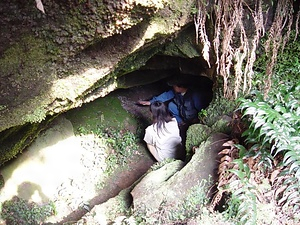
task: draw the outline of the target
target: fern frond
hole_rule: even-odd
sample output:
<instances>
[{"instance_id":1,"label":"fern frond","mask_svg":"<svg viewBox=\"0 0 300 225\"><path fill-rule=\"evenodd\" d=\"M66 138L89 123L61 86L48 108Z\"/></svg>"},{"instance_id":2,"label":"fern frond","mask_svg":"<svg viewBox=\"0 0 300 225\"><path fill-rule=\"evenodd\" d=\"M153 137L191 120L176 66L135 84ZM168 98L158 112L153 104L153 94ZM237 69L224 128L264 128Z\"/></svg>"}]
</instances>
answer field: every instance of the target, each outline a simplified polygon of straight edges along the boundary
<instances>
[{"instance_id":1,"label":"fern frond","mask_svg":"<svg viewBox=\"0 0 300 225\"><path fill-rule=\"evenodd\" d=\"M238 159L233 161L238 165L238 169L231 169L228 171L236 175L238 179L237 179L229 184L229 191L230 189L232 194L231 199L231 203L234 205L230 207L235 207L237 204L237 216L239 219L239 224L251 225L255 225L257 220L257 210L256 206L257 204L256 200L255 187L249 181L250 173L250 169L248 165L244 163L242 159Z\"/></svg>"}]
</instances>

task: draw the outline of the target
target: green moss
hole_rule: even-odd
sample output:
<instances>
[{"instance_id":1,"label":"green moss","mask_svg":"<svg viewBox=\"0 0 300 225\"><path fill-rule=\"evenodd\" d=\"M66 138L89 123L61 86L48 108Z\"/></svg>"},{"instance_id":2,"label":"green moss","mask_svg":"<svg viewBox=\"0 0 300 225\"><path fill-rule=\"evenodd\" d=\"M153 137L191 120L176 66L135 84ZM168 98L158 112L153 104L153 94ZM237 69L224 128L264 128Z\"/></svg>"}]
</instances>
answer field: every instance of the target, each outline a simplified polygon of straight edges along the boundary
<instances>
[{"instance_id":1,"label":"green moss","mask_svg":"<svg viewBox=\"0 0 300 225\"><path fill-rule=\"evenodd\" d=\"M0 59L0 70L1 76L8 77L7 83L10 84L4 90L7 95L7 105L1 105L0 110L4 110L14 108L14 112L7 112L11 117L15 117L15 120L22 120L23 122L17 124L23 124L27 122L33 123L42 121L46 116L46 110L42 108L40 101L36 103L36 107L29 102L25 103L28 99L40 94L43 90L47 90L48 81L50 80L48 60L50 56L46 54L46 46L44 41L33 36L28 35L26 36L20 37L20 41L16 44L12 45L5 51ZM16 115L16 105L20 105L23 104L22 110L25 112L37 108L39 108L33 111L32 115L25 116L21 115Z\"/></svg>"},{"instance_id":2,"label":"green moss","mask_svg":"<svg viewBox=\"0 0 300 225\"><path fill-rule=\"evenodd\" d=\"M16 196L11 199L12 200L5 201L2 205L2 211L1 216L5 219L7 224L15 224L24 225L28 224L35 225L40 224L45 221L45 219L55 214L55 208L53 203L51 202L47 204L43 205L39 205L34 202L29 202Z\"/></svg>"},{"instance_id":3,"label":"green moss","mask_svg":"<svg viewBox=\"0 0 300 225\"><path fill-rule=\"evenodd\" d=\"M0 111L1 111L7 108L7 106L5 105L0 105Z\"/></svg>"},{"instance_id":4,"label":"green moss","mask_svg":"<svg viewBox=\"0 0 300 225\"><path fill-rule=\"evenodd\" d=\"M207 139L210 135L212 131L213 130L209 127L205 125L199 124L195 124L190 126L187 132L186 139L186 147L187 155L191 154L192 148L195 146L199 146L202 142L207 140Z\"/></svg>"},{"instance_id":5,"label":"green moss","mask_svg":"<svg viewBox=\"0 0 300 225\"><path fill-rule=\"evenodd\" d=\"M142 51L138 51L130 55L119 62L116 69L114 73L119 75L117 76L120 76L135 71L139 69L146 64L147 61L158 52L161 46L158 46L154 48L143 49Z\"/></svg>"},{"instance_id":6,"label":"green moss","mask_svg":"<svg viewBox=\"0 0 300 225\"><path fill-rule=\"evenodd\" d=\"M186 58L192 58L202 56L201 52L197 49L197 45L193 42L195 42L194 32L194 28L195 27L191 26L184 31L186 32L181 32L178 37L169 44L163 49L163 54L171 56L174 56Z\"/></svg>"},{"instance_id":7,"label":"green moss","mask_svg":"<svg viewBox=\"0 0 300 225\"><path fill-rule=\"evenodd\" d=\"M1 75L6 74L17 74L15 75L24 74L31 74L32 70L36 70L38 68L43 66L48 59L45 53L45 45L43 41L32 36L23 36L19 42L13 45L5 51L3 55L0 59L0 67ZM14 76L14 80L17 82L22 82L23 76Z\"/></svg>"},{"instance_id":8,"label":"green moss","mask_svg":"<svg viewBox=\"0 0 300 225\"><path fill-rule=\"evenodd\" d=\"M0 190L4 187L5 183L4 177L0 174Z\"/></svg>"},{"instance_id":9,"label":"green moss","mask_svg":"<svg viewBox=\"0 0 300 225\"><path fill-rule=\"evenodd\" d=\"M46 128L50 122L52 122L55 117L52 117L45 120L41 123L36 123L32 124L28 123L22 126L13 127L2 132L1 133L0 138L0 165L1 165L10 160L14 158L33 142L40 132Z\"/></svg>"},{"instance_id":10,"label":"green moss","mask_svg":"<svg viewBox=\"0 0 300 225\"><path fill-rule=\"evenodd\" d=\"M215 93L215 95L212 101L206 110L206 112L200 119L204 124L210 127L214 124L224 115L226 115L231 116L232 112L236 109L237 103L234 101L229 100L222 96L223 95L219 92L217 93Z\"/></svg>"},{"instance_id":11,"label":"green moss","mask_svg":"<svg viewBox=\"0 0 300 225\"><path fill-rule=\"evenodd\" d=\"M194 146L198 147L201 143L207 140L209 136L213 133L222 133L229 134L231 133L231 129L230 122L231 118L227 116L223 115L225 116L220 116L213 125L209 127L209 126L201 124L195 124L190 126L187 132L186 139L186 147L187 155L193 154L192 153L192 149Z\"/></svg>"},{"instance_id":12,"label":"green moss","mask_svg":"<svg viewBox=\"0 0 300 225\"><path fill-rule=\"evenodd\" d=\"M99 127L105 128L109 128L122 129L126 127L132 127L135 131L137 128L137 121L127 112L123 109L120 101L115 93L112 93L104 98L100 98L81 107L76 109L71 110L66 113L66 117L72 122L75 132L80 133L79 130L82 129L86 130L86 132L97 133Z\"/></svg>"},{"instance_id":13,"label":"green moss","mask_svg":"<svg viewBox=\"0 0 300 225\"><path fill-rule=\"evenodd\" d=\"M1 148L0 150L1 154L0 161L1 165L6 162L14 158L18 154L29 144L29 140L33 139L33 135L37 130L38 125L36 124L31 125L27 124L29 125L20 126L11 128L1 133L3 136L3 138L1 138Z\"/></svg>"},{"instance_id":14,"label":"green moss","mask_svg":"<svg viewBox=\"0 0 300 225\"><path fill-rule=\"evenodd\" d=\"M42 122L46 117L46 115L47 111L43 108L36 108L32 114L28 114L23 117L22 120L26 122L35 123Z\"/></svg>"},{"instance_id":15,"label":"green moss","mask_svg":"<svg viewBox=\"0 0 300 225\"><path fill-rule=\"evenodd\" d=\"M217 120L215 124L214 123L212 127L211 127L213 131L213 132L217 133L215 132L220 132L226 134L228 134L228 136L231 132L231 127L230 123L231 121L231 117L225 116L223 116L218 119L220 120Z\"/></svg>"}]
</instances>

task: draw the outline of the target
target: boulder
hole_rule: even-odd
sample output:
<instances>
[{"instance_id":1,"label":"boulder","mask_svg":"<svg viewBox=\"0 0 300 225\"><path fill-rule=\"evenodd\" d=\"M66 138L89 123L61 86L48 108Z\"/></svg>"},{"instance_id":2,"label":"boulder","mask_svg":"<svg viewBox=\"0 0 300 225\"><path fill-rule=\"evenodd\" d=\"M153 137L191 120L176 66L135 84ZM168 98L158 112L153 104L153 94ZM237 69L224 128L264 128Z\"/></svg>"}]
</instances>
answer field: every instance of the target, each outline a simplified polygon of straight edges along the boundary
<instances>
[{"instance_id":1,"label":"boulder","mask_svg":"<svg viewBox=\"0 0 300 225\"><path fill-rule=\"evenodd\" d=\"M161 210L161 207L170 211L175 210L185 203L195 188L199 187L199 185L203 185L203 189L205 193L201 194L207 198L210 198L210 192L212 183L215 178L219 158L217 153L223 149L222 144L227 141L229 137L225 134L221 133L214 133L196 149L195 153L188 163L177 160L156 165L161 167L158 170L153 167L141 178L129 187L123 190L115 197L101 204L94 206L92 210L83 216L83 218L76 224L97 224L101 225L114 223L121 224L121 222L133 224L136 222L136 216L141 218L152 224L153 220L152 216Z\"/></svg>"},{"instance_id":2,"label":"boulder","mask_svg":"<svg viewBox=\"0 0 300 225\"><path fill-rule=\"evenodd\" d=\"M146 215L146 217L160 210L160 206L169 207L177 207L184 203L193 188L197 186L203 180L208 180L215 178L219 158L217 153L223 149L223 143L227 141L229 137L225 134L221 133L216 133L211 135L208 139L199 146L196 150L190 161L183 167L183 163L179 161L175 161L166 165L161 168L146 175L134 188L131 193L133 197L133 206L135 210ZM208 193L210 188L208 181L206 190Z\"/></svg>"},{"instance_id":3,"label":"boulder","mask_svg":"<svg viewBox=\"0 0 300 225\"><path fill-rule=\"evenodd\" d=\"M225 115L218 117L215 123L211 126L210 126L203 124L194 124L189 127L187 131L186 138L186 144L187 157L193 153L193 148L200 145L202 142L207 140L209 136L213 133L222 133L230 135L232 130L231 125L232 118L226 115Z\"/></svg>"}]
</instances>

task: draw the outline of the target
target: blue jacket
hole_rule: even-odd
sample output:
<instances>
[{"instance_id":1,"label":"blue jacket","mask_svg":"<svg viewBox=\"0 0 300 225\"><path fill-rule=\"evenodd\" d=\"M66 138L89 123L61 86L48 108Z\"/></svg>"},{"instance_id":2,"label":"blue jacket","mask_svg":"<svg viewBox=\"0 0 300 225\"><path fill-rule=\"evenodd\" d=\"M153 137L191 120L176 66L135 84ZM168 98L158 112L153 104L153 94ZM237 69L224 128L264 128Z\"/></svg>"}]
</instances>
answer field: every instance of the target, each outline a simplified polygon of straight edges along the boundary
<instances>
[{"instance_id":1,"label":"blue jacket","mask_svg":"<svg viewBox=\"0 0 300 225\"><path fill-rule=\"evenodd\" d=\"M172 102L177 106L178 112L183 121L191 121L198 118L198 112L200 112L204 107L202 104L201 97L200 93L189 89L188 90L183 96L179 93L175 93L174 90L170 90L152 98L149 103L151 103L155 101L168 102Z\"/></svg>"}]
</instances>

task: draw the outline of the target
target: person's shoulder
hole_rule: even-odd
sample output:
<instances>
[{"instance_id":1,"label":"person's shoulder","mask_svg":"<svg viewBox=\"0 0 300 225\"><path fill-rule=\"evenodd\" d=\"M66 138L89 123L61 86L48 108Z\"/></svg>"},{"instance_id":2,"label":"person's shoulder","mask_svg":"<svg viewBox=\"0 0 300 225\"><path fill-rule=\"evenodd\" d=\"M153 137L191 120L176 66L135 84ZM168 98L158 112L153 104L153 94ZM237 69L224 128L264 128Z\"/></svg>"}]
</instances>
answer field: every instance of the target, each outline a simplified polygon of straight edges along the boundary
<instances>
[{"instance_id":1,"label":"person's shoulder","mask_svg":"<svg viewBox=\"0 0 300 225\"><path fill-rule=\"evenodd\" d=\"M169 124L178 125L177 121L175 117L173 117L169 122Z\"/></svg>"},{"instance_id":2,"label":"person's shoulder","mask_svg":"<svg viewBox=\"0 0 300 225\"><path fill-rule=\"evenodd\" d=\"M171 121L174 122L178 123L177 122L177 121L175 117L172 117Z\"/></svg>"},{"instance_id":3,"label":"person's shoulder","mask_svg":"<svg viewBox=\"0 0 300 225\"><path fill-rule=\"evenodd\" d=\"M147 125L146 130L148 130L153 128L153 124L152 124L148 126Z\"/></svg>"}]
</instances>

